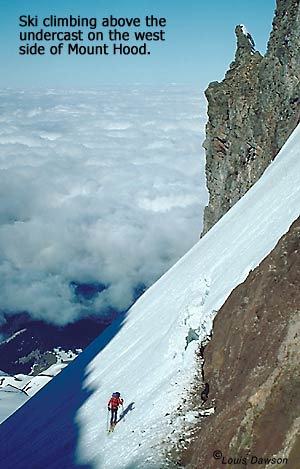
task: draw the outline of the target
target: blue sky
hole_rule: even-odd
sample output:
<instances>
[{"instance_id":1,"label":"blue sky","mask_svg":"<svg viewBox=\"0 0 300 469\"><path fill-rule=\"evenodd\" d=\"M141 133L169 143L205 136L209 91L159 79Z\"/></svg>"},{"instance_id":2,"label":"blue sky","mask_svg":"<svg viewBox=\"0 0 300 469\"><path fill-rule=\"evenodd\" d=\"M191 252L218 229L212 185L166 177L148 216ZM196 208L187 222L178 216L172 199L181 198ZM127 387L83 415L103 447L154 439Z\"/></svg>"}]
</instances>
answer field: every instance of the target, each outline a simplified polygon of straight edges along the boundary
<instances>
[{"instance_id":1,"label":"blue sky","mask_svg":"<svg viewBox=\"0 0 300 469\"><path fill-rule=\"evenodd\" d=\"M254 37L258 50L264 52L269 35L275 7L275 0L212 0L208 1L200 0L85 0L30 0L24 1L12 0L3 4L0 22L1 45L0 49L2 68L0 79L0 87L98 87L109 83L125 85L138 82L149 84L181 83L194 85L204 89L209 81L222 79L227 68L234 56L236 42L234 31L236 24L244 23ZM43 16L55 15L60 16L74 15L103 17L111 14L115 16L143 17L148 14L167 18L166 42L151 45L151 54L144 57L92 56L88 57L50 56L27 57L18 55L19 16L28 14Z\"/></svg>"}]
</instances>

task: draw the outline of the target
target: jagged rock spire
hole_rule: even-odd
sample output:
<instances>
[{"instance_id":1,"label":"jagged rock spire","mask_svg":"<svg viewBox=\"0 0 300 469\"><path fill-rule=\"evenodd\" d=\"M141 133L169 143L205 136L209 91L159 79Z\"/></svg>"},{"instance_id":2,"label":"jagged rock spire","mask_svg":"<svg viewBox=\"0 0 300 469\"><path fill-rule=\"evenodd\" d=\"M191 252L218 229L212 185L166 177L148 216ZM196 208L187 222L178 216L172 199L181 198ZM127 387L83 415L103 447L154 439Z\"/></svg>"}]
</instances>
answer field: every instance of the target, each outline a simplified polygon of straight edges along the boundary
<instances>
[{"instance_id":1,"label":"jagged rock spire","mask_svg":"<svg viewBox=\"0 0 300 469\"><path fill-rule=\"evenodd\" d=\"M253 39L247 28L242 24L236 26L235 32L237 39L237 48L235 58L235 64L243 64L249 61L251 57L255 52L255 44Z\"/></svg>"},{"instance_id":2,"label":"jagged rock spire","mask_svg":"<svg viewBox=\"0 0 300 469\"><path fill-rule=\"evenodd\" d=\"M246 25L241 24L238 26L240 26L244 35L249 41L251 43L252 49L253 54L255 51L255 43L250 33L245 26Z\"/></svg>"}]
</instances>

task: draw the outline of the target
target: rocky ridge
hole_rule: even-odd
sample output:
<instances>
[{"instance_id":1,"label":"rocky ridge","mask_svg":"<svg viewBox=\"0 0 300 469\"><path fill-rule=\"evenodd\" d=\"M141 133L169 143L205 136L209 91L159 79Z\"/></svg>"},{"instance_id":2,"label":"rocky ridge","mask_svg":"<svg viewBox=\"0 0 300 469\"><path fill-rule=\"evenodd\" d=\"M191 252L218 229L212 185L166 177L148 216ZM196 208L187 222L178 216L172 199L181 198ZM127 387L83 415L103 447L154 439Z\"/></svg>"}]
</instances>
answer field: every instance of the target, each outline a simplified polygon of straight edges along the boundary
<instances>
[{"instance_id":1,"label":"rocky ridge","mask_svg":"<svg viewBox=\"0 0 300 469\"><path fill-rule=\"evenodd\" d=\"M173 460L179 467L211 469L226 466L299 468L300 440L300 408L298 394L300 382L300 250L300 218L281 239L275 248L241 285L234 290L216 316L213 324L212 339L203 352L204 363L200 365L191 396L199 421L189 429L191 436L179 444ZM209 118L205 145L207 156L206 169L210 201L205 213L203 235L237 202L258 179L277 154L300 120L300 0L277 0L277 7L267 50L264 57L254 49L254 40L243 25L236 26L237 48L235 59L222 82L211 83L206 91ZM200 398L205 383L209 383L209 395L204 405ZM203 419L205 409L215 408L215 413Z\"/></svg>"},{"instance_id":2,"label":"rocky ridge","mask_svg":"<svg viewBox=\"0 0 300 469\"><path fill-rule=\"evenodd\" d=\"M258 467L281 467L294 468L299 467L300 433L300 403L299 398L300 376L300 258L299 254L300 236L300 223L298 219L283 237L269 256L250 274L245 282L236 288L218 313L214 321L212 338L204 352L204 379L210 384L210 392L205 407L215 406L215 413L201 421L195 428L193 441L181 455L180 466L191 468L219 468L221 464L230 465L229 460L242 461L253 468L253 458L263 458ZM199 392L203 381L200 368L197 379ZM212 456L216 450L220 450L223 456L220 461ZM267 464L267 458L275 461ZM287 458L287 463L281 461Z\"/></svg>"},{"instance_id":3,"label":"rocky ridge","mask_svg":"<svg viewBox=\"0 0 300 469\"><path fill-rule=\"evenodd\" d=\"M205 208L203 235L207 232L245 193L259 178L283 145L300 120L300 0L277 0L277 8L265 57L255 50L253 39L244 26L240 25L236 27L237 47L235 58L225 76L224 81L211 83L205 93L208 101L208 120L204 145L206 152L206 170L207 184L210 196L209 205Z\"/></svg>"}]
</instances>

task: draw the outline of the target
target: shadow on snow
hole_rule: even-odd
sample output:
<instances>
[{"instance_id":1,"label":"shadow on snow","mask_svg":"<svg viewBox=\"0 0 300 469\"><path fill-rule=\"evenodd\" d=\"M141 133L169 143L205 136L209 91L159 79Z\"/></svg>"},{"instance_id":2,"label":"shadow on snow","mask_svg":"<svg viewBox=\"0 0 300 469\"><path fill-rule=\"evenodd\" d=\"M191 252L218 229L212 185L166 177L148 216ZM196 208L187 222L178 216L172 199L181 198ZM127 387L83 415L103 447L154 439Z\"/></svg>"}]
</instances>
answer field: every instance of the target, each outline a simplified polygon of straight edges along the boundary
<instances>
[{"instance_id":1,"label":"shadow on snow","mask_svg":"<svg viewBox=\"0 0 300 469\"><path fill-rule=\"evenodd\" d=\"M121 420L124 420L125 416L129 413L127 412L133 411L135 407L134 406L134 402L132 402L125 408L127 409L124 409L120 415L119 419L117 421L118 424Z\"/></svg>"},{"instance_id":2,"label":"shadow on snow","mask_svg":"<svg viewBox=\"0 0 300 469\"><path fill-rule=\"evenodd\" d=\"M42 468L53 469L70 469L79 467L83 469L90 469L89 465L76 465L76 450L78 438L78 430L75 419L78 410L93 392L83 388L85 377L86 368L89 364L106 346L122 328L127 312L123 313L66 368L54 379L0 426L0 455L1 467L8 469L38 469ZM125 410L122 418L132 409L132 402Z\"/></svg>"}]
</instances>

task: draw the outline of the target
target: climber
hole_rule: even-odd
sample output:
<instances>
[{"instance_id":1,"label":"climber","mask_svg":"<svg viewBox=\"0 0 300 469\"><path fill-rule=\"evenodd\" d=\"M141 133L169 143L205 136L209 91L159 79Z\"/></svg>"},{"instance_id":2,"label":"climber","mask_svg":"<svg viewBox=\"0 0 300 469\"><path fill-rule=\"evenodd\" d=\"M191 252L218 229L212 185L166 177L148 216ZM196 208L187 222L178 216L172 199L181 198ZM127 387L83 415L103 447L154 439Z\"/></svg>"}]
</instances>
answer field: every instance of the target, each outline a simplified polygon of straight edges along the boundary
<instances>
[{"instance_id":1,"label":"climber","mask_svg":"<svg viewBox=\"0 0 300 469\"><path fill-rule=\"evenodd\" d=\"M108 402L108 411L111 411L111 416L110 423L111 427L114 427L116 425L117 421L117 416L118 408L120 405L123 406L123 399L120 398L120 393L118 392L114 392L112 395L112 396Z\"/></svg>"}]
</instances>

